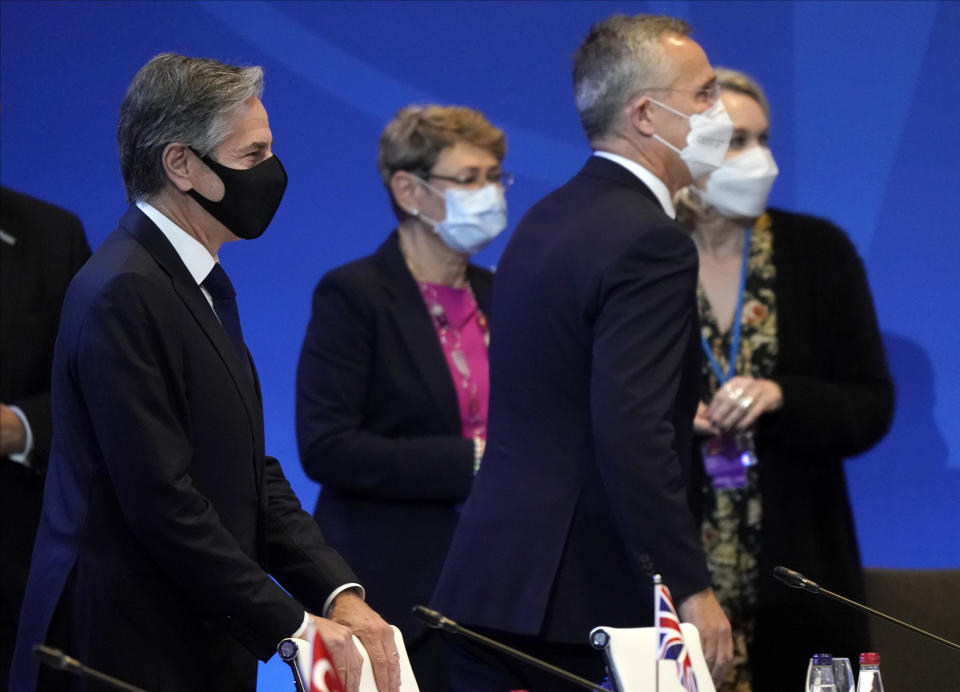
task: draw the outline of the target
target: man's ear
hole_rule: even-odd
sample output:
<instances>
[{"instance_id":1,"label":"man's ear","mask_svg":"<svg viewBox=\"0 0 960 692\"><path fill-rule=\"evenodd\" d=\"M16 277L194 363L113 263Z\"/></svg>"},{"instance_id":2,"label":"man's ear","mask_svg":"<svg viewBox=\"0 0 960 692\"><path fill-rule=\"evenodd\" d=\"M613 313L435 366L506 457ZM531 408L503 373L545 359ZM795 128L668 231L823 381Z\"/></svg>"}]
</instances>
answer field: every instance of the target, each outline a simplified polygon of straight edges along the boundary
<instances>
[{"instance_id":1,"label":"man's ear","mask_svg":"<svg viewBox=\"0 0 960 692\"><path fill-rule=\"evenodd\" d=\"M626 113L629 122L632 128L648 138L656 133L656 129L651 118L652 110L652 104L648 96L642 95L633 99L627 106Z\"/></svg>"},{"instance_id":2,"label":"man's ear","mask_svg":"<svg viewBox=\"0 0 960 692\"><path fill-rule=\"evenodd\" d=\"M419 210L421 195L421 186L414 178L412 174L406 171L395 171L390 178L389 185L392 195L398 206L408 213L414 215Z\"/></svg>"},{"instance_id":3,"label":"man's ear","mask_svg":"<svg viewBox=\"0 0 960 692\"><path fill-rule=\"evenodd\" d=\"M164 149L162 155L162 161L164 169L170 181L180 192L187 192L195 187L190 175L195 173L199 160L186 144L178 143L170 143Z\"/></svg>"}]
</instances>

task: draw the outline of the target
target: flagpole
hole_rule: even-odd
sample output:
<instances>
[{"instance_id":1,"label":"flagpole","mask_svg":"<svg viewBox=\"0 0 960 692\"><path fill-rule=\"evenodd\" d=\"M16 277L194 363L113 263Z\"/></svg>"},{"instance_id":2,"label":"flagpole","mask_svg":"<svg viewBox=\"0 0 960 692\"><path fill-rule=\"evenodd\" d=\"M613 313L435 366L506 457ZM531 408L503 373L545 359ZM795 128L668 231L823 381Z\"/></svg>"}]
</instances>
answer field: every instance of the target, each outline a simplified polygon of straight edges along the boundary
<instances>
[{"instance_id":1,"label":"flagpole","mask_svg":"<svg viewBox=\"0 0 960 692\"><path fill-rule=\"evenodd\" d=\"M654 610L653 608L655 623L655 636L654 640L655 644L654 666L655 672L655 692L660 692L659 679L660 643L659 606L659 588L662 583L662 579L660 573L653 575Z\"/></svg>"}]
</instances>

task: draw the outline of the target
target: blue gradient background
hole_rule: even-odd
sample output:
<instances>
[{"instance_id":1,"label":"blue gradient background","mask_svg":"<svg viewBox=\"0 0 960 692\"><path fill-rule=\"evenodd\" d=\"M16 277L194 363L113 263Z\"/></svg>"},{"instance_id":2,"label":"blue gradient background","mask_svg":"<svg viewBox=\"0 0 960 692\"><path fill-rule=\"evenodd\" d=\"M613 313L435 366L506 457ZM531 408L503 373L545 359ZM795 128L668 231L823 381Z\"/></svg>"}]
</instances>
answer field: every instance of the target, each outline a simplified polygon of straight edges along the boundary
<instances>
[{"instance_id":1,"label":"blue gradient background","mask_svg":"<svg viewBox=\"0 0 960 692\"><path fill-rule=\"evenodd\" d=\"M264 384L268 449L279 458L306 507L312 508L318 488L300 471L294 437L294 370L314 284L327 269L371 251L392 227L392 216L375 168L377 135L398 107L414 101L460 103L479 108L509 134L507 166L518 178L510 192L511 228L532 203L575 172L589 153L575 116L570 87L570 56L591 23L613 13L663 12L686 18L713 62L748 70L765 85L773 108L773 148L782 171L771 200L777 206L826 216L848 230L866 263L899 393L894 428L880 445L847 467L865 562L873 566L960 567L960 424L960 278L960 245L955 214L960 137L956 123L960 100L960 2L939 2L15 2L0 4L0 181L78 212L96 248L125 209L114 138L117 110L133 73L153 55L166 50L266 67L266 101L278 153L290 174L290 186L269 233L254 243L234 243L221 253L237 285L247 337ZM262 667L262 689L287 689L290 676L274 661ZM510 230L478 257L483 264L495 264Z\"/></svg>"}]
</instances>

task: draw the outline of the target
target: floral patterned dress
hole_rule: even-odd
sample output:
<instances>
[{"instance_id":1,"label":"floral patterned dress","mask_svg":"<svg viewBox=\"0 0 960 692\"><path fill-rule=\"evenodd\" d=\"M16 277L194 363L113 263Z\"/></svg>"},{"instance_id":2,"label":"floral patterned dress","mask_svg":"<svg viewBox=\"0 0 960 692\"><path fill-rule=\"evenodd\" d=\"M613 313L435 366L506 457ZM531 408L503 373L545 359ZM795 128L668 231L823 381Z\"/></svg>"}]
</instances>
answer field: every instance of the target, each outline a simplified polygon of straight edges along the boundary
<instances>
[{"instance_id":1,"label":"floral patterned dress","mask_svg":"<svg viewBox=\"0 0 960 692\"><path fill-rule=\"evenodd\" d=\"M747 482L744 488L716 490L708 476L703 484L704 513L702 535L714 589L731 622L734 641L734 661L726 680L718 687L718 692L753 692L752 679L746 648L752 641L758 590L758 557L760 549L761 501L756 467L764 462L761 457L756 465L747 469ZM772 235L769 216L765 214L756 221L753 230L743 302L741 338L735 374L757 378L769 378L774 371L778 349L776 323L775 270L772 254ZM732 328L721 334L704 290L698 285L698 308L702 333L722 369L726 371ZM704 359L701 393L703 401L709 402L718 388L718 382L709 363Z\"/></svg>"}]
</instances>

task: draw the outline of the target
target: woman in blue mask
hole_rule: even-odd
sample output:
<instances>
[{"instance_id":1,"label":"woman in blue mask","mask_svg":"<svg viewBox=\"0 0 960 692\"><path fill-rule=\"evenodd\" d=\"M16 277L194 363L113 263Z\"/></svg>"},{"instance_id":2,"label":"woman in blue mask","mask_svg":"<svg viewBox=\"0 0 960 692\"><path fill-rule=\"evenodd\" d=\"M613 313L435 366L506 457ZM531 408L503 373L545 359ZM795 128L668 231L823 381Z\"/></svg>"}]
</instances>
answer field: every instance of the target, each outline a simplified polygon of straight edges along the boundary
<instances>
[{"instance_id":1,"label":"woman in blue mask","mask_svg":"<svg viewBox=\"0 0 960 692\"><path fill-rule=\"evenodd\" d=\"M512 178L500 168L506 151L505 135L477 111L463 107L430 105L401 109L380 136L378 167L399 225L373 254L331 271L318 284L297 373L297 430L301 461L309 477L323 485L314 514L328 539L350 562L380 613L401 628L421 690L448 690L438 633L423 628L410 614L413 604L428 604L458 519L458 509L467 496L484 451L488 396L488 315L492 284L492 273L469 263L470 255L487 246L506 226L504 191Z\"/></svg>"},{"instance_id":2,"label":"woman in blue mask","mask_svg":"<svg viewBox=\"0 0 960 692\"><path fill-rule=\"evenodd\" d=\"M790 566L829 588L863 602L863 578L844 475L843 459L864 452L880 440L892 422L893 392L867 280L856 250L841 230L823 219L767 208L767 199L778 171L769 146L769 105L760 87L743 73L717 68L721 97L735 128L724 166L677 195L678 218L689 228L700 256L698 299L704 355L702 401L695 421L703 466L691 490L702 513L702 532L716 592L732 623L735 643L734 665L720 692L777 692L801 686L809 656L821 650L847 657L868 649L865 621L854 612L786 588L773 580L772 569L779 564Z\"/></svg>"}]
</instances>

